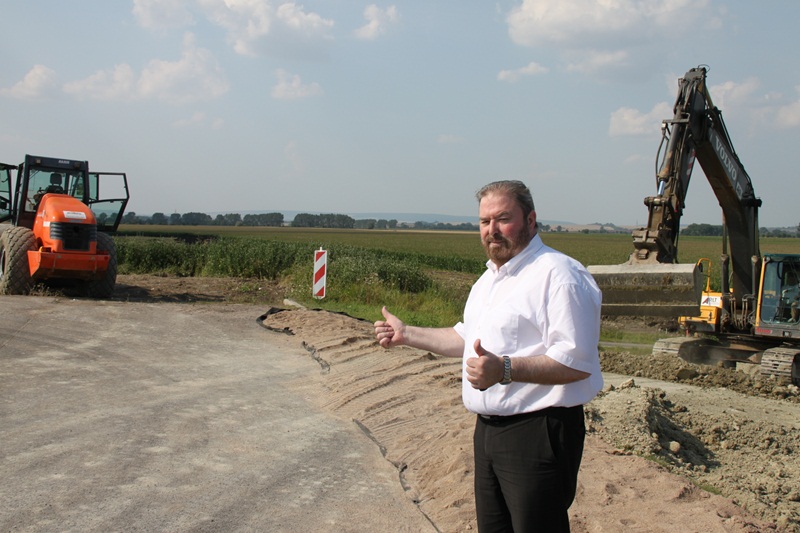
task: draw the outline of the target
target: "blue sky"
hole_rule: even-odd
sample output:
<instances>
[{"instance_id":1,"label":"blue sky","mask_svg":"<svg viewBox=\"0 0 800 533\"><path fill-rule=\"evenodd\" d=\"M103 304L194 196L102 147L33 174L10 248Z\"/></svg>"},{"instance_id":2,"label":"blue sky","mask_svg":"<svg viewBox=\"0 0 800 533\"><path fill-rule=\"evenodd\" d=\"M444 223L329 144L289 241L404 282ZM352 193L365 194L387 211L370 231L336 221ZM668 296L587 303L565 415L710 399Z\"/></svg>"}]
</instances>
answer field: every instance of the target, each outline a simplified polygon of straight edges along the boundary
<instances>
[{"instance_id":1,"label":"blue sky","mask_svg":"<svg viewBox=\"0 0 800 533\"><path fill-rule=\"evenodd\" d=\"M713 102L721 109L733 142L762 202L761 226L796 226L800 221L795 199L800 195L800 67L798 62L800 1L643 0L407 1L376 3L339 0L278 1L268 0L0 1L4 26L0 34L0 162L19 163L25 153L90 161L92 170L128 172L132 197L129 210L142 214L298 211L336 213L428 213L475 216L474 191L494 179L522 179L532 188L540 220L635 225L647 223L643 198L655 192L655 161L662 119L671 118L679 77L697 64L709 65L708 81ZM682 222L720 224L721 212L697 164Z\"/></svg>"}]
</instances>

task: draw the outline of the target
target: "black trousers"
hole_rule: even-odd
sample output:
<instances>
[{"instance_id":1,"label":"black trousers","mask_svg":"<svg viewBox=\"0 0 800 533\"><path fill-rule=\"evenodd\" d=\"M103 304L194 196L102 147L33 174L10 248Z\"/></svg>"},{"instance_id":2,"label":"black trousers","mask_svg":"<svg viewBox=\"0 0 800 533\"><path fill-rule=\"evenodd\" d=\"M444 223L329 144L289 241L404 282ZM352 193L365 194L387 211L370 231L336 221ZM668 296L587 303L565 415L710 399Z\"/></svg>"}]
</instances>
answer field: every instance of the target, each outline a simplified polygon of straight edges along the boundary
<instances>
[{"instance_id":1,"label":"black trousers","mask_svg":"<svg viewBox=\"0 0 800 533\"><path fill-rule=\"evenodd\" d=\"M475 493L478 528L481 533L506 532L523 533L536 532L553 533L569 531L568 509L575 497L577 478L584 446L585 430L583 406L565 408L557 407L520 415L486 418L478 415L474 435L475 479Z\"/></svg>"}]
</instances>

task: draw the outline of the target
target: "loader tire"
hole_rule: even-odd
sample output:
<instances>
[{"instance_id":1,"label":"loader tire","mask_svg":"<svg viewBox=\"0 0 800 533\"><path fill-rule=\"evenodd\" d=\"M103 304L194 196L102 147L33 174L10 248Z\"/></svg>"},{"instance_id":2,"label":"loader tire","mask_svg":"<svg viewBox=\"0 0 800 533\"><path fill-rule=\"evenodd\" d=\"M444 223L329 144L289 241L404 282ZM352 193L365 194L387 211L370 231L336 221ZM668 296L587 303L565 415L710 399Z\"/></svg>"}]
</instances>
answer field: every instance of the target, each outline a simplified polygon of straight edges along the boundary
<instances>
[{"instance_id":1,"label":"loader tire","mask_svg":"<svg viewBox=\"0 0 800 533\"><path fill-rule=\"evenodd\" d=\"M115 243L111 237L106 233L98 232L97 237L97 252L109 252L110 256L108 267L104 275L101 279L86 282L85 289L85 294L90 297L95 298L110 298L113 294L115 289L117 273L117 260Z\"/></svg>"},{"instance_id":2,"label":"loader tire","mask_svg":"<svg viewBox=\"0 0 800 533\"><path fill-rule=\"evenodd\" d=\"M32 231L24 227L17 226L4 230L0 236L0 294L11 295L20 295L29 293L33 285L33 281L30 274L27 252L36 248L36 240Z\"/></svg>"}]
</instances>

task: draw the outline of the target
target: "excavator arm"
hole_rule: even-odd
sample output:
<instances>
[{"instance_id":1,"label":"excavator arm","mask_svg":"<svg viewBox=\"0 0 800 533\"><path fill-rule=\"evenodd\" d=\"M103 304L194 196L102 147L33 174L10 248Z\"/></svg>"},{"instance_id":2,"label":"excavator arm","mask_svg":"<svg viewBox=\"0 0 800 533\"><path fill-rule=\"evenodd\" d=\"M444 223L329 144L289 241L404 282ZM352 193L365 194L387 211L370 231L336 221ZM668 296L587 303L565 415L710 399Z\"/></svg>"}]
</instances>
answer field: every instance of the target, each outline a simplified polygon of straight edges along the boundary
<instances>
[{"instance_id":1,"label":"excavator arm","mask_svg":"<svg viewBox=\"0 0 800 533\"><path fill-rule=\"evenodd\" d=\"M588 267L604 291L604 313L609 314L635 314L676 316L680 314L693 314L699 307L699 296L702 290L702 277L696 266L678 263L678 245L681 218L695 161L699 162L722 209L726 234L723 252L723 283L727 284L728 258L732 264L732 296L735 301L754 294L760 261L757 212L762 202L755 196L751 182L732 146L720 111L712 102L706 83L707 68L702 66L689 70L679 81L679 89L674 108L674 117L662 122L662 141L658 156L665 147L656 176L656 194L643 199L648 211L648 226L632 231L634 249L625 265ZM728 295L729 287L723 286L722 293ZM728 256L728 240L731 252Z\"/></svg>"},{"instance_id":2,"label":"excavator arm","mask_svg":"<svg viewBox=\"0 0 800 533\"><path fill-rule=\"evenodd\" d=\"M706 83L706 67L690 69L680 81L680 88L674 108L674 119L664 121L662 128L667 145L665 157L657 175L657 194L644 200L648 210L648 227L634 231L633 236L635 250L630 259L631 263L642 261L665 263L677 263L678 239L680 231L680 221L695 159L700 163L722 210L731 252L733 294L737 299L754 292L753 281L759 277L753 270L753 264L758 264L759 252L757 213L762 201L756 198L751 181L734 150L719 109L713 105Z\"/></svg>"},{"instance_id":3,"label":"excavator arm","mask_svg":"<svg viewBox=\"0 0 800 533\"><path fill-rule=\"evenodd\" d=\"M694 69L681 80L681 85L674 108L674 116L672 120L665 120L662 124L662 148L666 142L666 152L656 177L656 195L645 197L644 202L648 209L648 223L646 227L633 231L634 252L630 256L630 264L645 263L678 263L678 239L680 232L680 222L696 155L693 132L702 132L702 127L698 123L705 105L702 96L703 92L699 86L704 85L705 77L695 76Z\"/></svg>"}]
</instances>

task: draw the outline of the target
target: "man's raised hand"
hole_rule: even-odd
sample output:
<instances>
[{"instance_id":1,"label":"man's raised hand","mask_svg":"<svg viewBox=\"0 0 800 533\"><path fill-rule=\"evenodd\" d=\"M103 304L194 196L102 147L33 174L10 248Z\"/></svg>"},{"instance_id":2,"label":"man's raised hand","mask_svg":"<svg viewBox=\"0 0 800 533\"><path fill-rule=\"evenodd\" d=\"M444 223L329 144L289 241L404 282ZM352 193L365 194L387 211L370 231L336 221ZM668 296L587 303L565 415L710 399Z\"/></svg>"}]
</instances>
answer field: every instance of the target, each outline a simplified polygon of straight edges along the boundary
<instances>
[{"instance_id":1,"label":"man's raised hand","mask_svg":"<svg viewBox=\"0 0 800 533\"><path fill-rule=\"evenodd\" d=\"M389 312L384 305L382 312L385 320L379 320L374 323L376 338L382 347L387 348L398 345L403 344L404 340L403 333L405 325L399 318Z\"/></svg>"}]
</instances>

